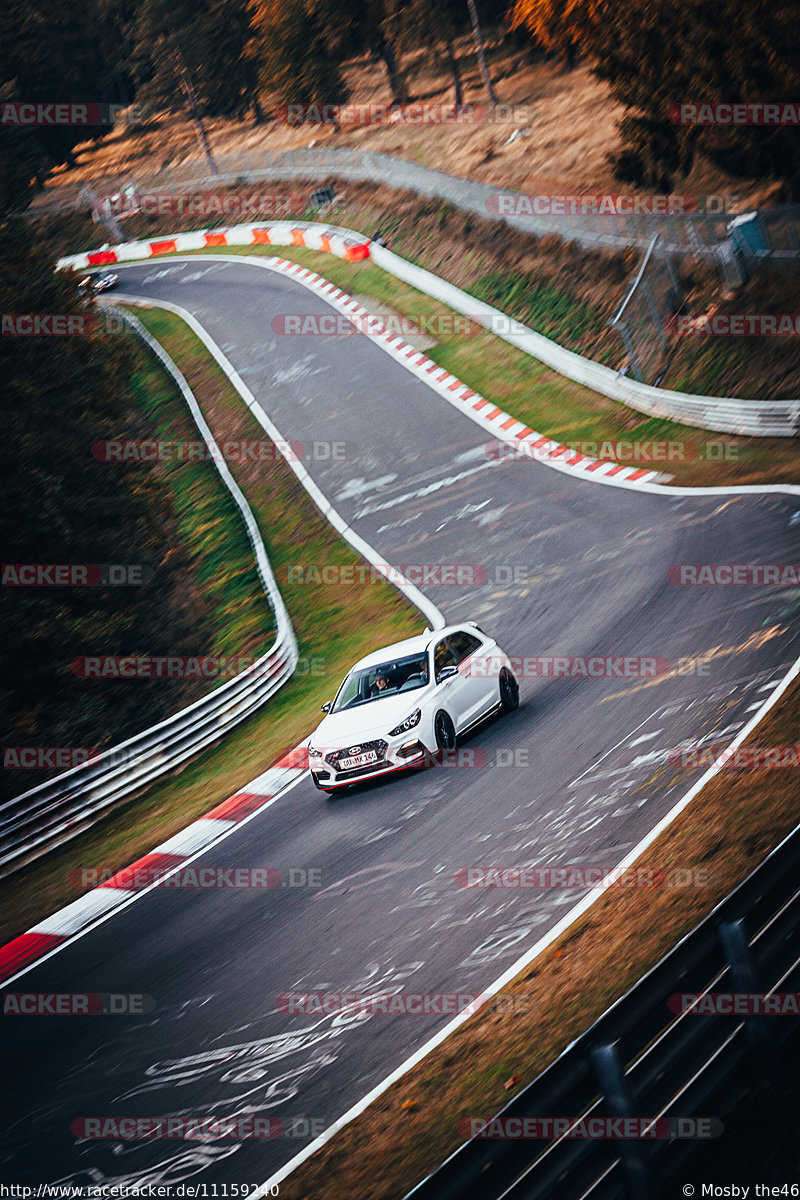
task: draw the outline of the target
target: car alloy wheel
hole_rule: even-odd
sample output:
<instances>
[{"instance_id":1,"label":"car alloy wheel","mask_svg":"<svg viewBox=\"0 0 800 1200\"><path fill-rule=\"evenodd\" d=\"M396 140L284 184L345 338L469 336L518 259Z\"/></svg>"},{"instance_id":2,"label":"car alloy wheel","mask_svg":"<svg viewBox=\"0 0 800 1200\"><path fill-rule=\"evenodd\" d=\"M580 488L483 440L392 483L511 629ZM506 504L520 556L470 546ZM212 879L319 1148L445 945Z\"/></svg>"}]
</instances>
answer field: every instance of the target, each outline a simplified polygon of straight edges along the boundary
<instances>
[{"instance_id":1,"label":"car alloy wheel","mask_svg":"<svg viewBox=\"0 0 800 1200\"><path fill-rule=\"evenodd\" d=\"M499 684L500 688L500 699L502 708L504 712L509 712L515 710L519 704L519 687L516 679L506 667L501 671Z\"/></svg>"},{"instance_id":2,"label":"car alloy wheel","mask_svg":"<svg viewBox=\"0 0 800 1200\"><path fill-rule=\"evenodd\" d=\"M452 720L448 714L441 709L436 715L434 726L434 731L438 750L451 750L455 748L456 744L456 738L455 729Z\"/></svg>"}]
</instances>

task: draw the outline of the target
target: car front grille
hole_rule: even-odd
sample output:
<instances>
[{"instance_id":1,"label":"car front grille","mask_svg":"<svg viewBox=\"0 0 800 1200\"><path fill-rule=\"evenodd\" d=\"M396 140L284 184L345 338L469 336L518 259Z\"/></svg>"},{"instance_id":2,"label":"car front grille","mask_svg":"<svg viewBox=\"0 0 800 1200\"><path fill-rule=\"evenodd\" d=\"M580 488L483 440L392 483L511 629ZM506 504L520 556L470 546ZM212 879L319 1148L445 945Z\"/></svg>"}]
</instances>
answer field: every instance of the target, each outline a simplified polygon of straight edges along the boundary
<instances>
[{"instance_id":1,"label":"car front grille","mask_svg":"<svg viewBox=\"0 0 800 1200\"><path fill-rule=\"evenodd\" d=\"M371 741L359 743L354 742L353 746L358 745L358 750L354 753L360 753L372 751L377 752L378 760L384 760L389 743L382 739L376 739ZM351 756L351 747L347 746L324 755L324 761L338 772L340 759ZM371 764L365 768L356 768L344 773L348 775L377 769L381 765L387 765L382 762Z\"/></svg>"}]
</instances>

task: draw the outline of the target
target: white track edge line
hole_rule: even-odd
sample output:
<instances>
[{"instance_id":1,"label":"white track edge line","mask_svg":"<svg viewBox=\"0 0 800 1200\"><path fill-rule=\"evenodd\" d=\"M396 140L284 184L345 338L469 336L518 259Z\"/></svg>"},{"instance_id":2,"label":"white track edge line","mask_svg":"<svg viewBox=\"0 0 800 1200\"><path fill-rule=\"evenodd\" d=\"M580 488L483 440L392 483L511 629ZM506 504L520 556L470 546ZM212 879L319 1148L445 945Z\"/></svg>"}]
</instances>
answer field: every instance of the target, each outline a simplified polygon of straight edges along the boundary
<instances>
[{"instance_id":1,"label":"white track edge line","mask_svg":"<svg viewBox=\"0 0 800 1200\"><path fill-rule=\"evenodd\" d=\"M73 934L66 936L64 940L24 966L13 975L2 981L0 988L4 990L27 972L39 966L50 958L59 953L115 916L125 908L129 907L139 899L161 885L164 881L215 847L258 816L303 780L301 776L282 788L251 813L234 823L231 827L220 832L214 840L183 859L161 875L154 882L139 890L118 889L126 898L98 918ZM35 927L26 932L34 931Z\"/></svg>"},{"instance_id":2,"label":"white track edge line","mask_svg":"<svg viewBox=\"0 0 800 1200\"><path fill-rule=\"evenodd\" d=\"M447 622L437 606L414 585L401 576L399 580L389 579L390 570L396 577L399 573L389 568L369 543L355 532L328 500L302 464L292 459L284 449L289 444L271 420L261 408L255 397L222 351L201 323L187 309L163 300L149 300L134 296L127 296L123 293L116 298L115 303L133 303L167 310L182 318L208 350L242 398L248 408L276 445L285 461L321 512L345 540L414 604L431 624L433 629L445 627ZM237 256L204 256L214 258L224 258L237 260ZM279 266L271 267L279 274L286 274Z\"/></svg>"},{"instance_id":3,"label":"white track edge line","mask_svg":"<svg viewBox=\"0 0 800 1200\"><path fill-rule=\"evenodd\" d=\"M800 496L800 485L781 484L688 486L684 487L628 479L618 476L607 478L597 471L590 475L584 471L578 474L579 468L546 459L533 459L545 466L582 481L633 491L646 492L656 495L688 496L693 495L767 494L772 493ZM519 444L507 432L493 429L485 418L447 391L447 385L431 378L431 373L418 370L416 365L380 339L379 335L364 333L374 344L379 346L399 364L425 383L455 409L472 421L496 440L511 445ZM323 294L321 287L280 264L287 263L289 268L295 264L278 256L266 256L262 258L251 255L219 254L203 254L201 258L250 265L274 271L309 289L335 308L344 308L346 301L334 300L333 296ZM169 308L169 303L144 300L140 297L129 297L127 301L120 298L114 302L134 302ZM174 254L164 257L164 262L197 261L197 255ZM115 264L115 268L138 267L154 260L150 258ZM591 392L587 385L578 385ZM481 396L489 405L494 403ZM447 307L444 301L435 301ZM615 401L623 405L625 401ZM294 470L295 464L289 461ZM292 247L280 247L287 250ZM269 261L276 258L280 261Z\"/></svg>"},{"instance_id":4,"label":"white track edge line","mask_svg":"<svg viewBox=\"0 0 800 1200\"><path fill-rule=\"evenodd\" d=\"M481 1008L473 1005L457 1016L333 1123L328 1129L247 1196L245 1200L254 1200L267 1194L267 1189L281 1182L331 1140L339 1130L359 1116L394 1083L403 1077ZM570 925L599 899L612 883L593 887L556 925L538 940L491 984L480 992L481 1006L550 946ZM607 875L617 876L626 870L674 821L703 787L723 769L722 763L714 763L648 833ZM727 748L728 753L735 750L780 698L800 671L799 657L752 719L746 723Z\"/></svg>"}]
</instances>

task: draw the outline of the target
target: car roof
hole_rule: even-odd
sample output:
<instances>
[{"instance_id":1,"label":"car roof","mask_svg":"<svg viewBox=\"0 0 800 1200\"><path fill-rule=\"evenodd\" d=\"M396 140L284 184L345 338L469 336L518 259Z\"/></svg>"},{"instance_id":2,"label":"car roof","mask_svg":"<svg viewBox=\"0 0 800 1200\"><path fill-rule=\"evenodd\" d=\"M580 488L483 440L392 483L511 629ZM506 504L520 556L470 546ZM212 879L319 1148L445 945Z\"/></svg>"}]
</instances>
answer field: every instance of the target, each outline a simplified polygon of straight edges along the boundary
<instances>
[{"instance_id":1,"label":"car roof","mask_svg":"<svg viewBox=\"0 0 800 1200\"><path fill-rule=\"evenodd\" d=\"M371 653L356 662L351 669L359 669L387 662L387 660L395 659L424 651L434 642L452 633L466 629L479 631L473 622L462 622L435 630L426 630L423 634L389 645Z\"/></svg>"}]
</instances>

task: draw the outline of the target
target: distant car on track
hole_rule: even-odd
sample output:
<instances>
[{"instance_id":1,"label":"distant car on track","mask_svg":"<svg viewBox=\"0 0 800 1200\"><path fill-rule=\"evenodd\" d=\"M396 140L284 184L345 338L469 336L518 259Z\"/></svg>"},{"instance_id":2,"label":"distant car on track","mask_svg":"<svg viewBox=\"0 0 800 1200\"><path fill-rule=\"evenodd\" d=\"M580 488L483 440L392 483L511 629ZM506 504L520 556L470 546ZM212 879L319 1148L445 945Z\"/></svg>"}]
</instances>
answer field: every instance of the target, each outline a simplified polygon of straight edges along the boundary
<instances>
[{"instance_id":1,"label":"distant car on track","mask_svg":"<svg viewBox=\"0 0 800 1200\"><path fill-rule=\"evenodd\" d=\"M90 290L97 294L115 287L119 281L119 276L112 272L99 272L99 273L87 275L79 282L79 290L84 291Z\"/></svg>"},{"instance_id":2,"label":"distant car on track","mask_svg":"<svg viewBox=\"0 0 800 1200\"><path fill-rule=\"evenodd\" d=\"M314 785L327 793L395 771L424 766L436 752L455 749L458 738L496 711L511 711L519 705L519 687L509 660L494 640L470 622L426 633L378 650L357 662L341 684L333 701L322 706L327 714L309 741L309 765Z\"/></svg>"}]
</instances>

